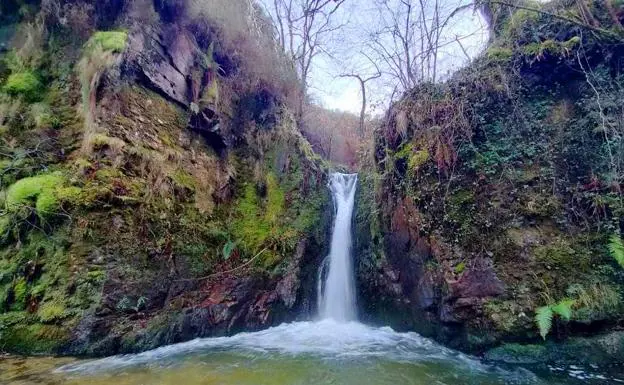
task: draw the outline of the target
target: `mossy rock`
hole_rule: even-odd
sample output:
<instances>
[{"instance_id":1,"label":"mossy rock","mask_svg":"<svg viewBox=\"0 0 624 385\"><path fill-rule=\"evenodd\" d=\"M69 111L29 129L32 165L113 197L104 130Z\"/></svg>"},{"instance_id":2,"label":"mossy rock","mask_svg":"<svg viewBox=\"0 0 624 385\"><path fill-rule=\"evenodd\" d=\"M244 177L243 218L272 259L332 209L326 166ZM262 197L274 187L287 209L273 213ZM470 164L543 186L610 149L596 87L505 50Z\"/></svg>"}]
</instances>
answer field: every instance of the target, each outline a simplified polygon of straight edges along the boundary
<instances>
[{"instance_id":1,"label":"mossy rock","mask_svg":"<svg viewBox=\"0 0 624 385\"><path fill-rule=\"evenodd\" d=\"M510 61L513 56L513 52L512 49L504 47L491 47L486 51L487 58L493 62L501 64L502 63L506 63Z\"/></svg>"},{"instance_id":2,"label":"mossy rock","mask_svg":"<svg viewBox=\"0 0 624 385\"><path fill-rule=\"evenodd\" d=\"M69 330L62 326L54 325L33 324L31 325L17 325L9 327L5 329L0 329L0 349L21 354L49 354L57 352L61 347L69 341L70 335Z\"/></svg>"},{"instance_id":3,"label":"mossy rock","mask_svg":"<svg viewBox=\"0 0 624 385\"><path fill-rule=\"evenodd\" d=\"M535 364L539 363L574 364L581 362L588 365L607 365L624 363L624 332L620 331L594 337L581 337L573 338L561 343L550 342L543 344L506 344L488 351L485 355L485 359L495 362L501 362L511 364Z\"/></svg>"},{"instance_id":4,"label":"mossy rock","mask_svg":"<svg viewBox=\"0 0 624 385\"><path fill-rule=\"evenodd\" d=\"M512 364L528 364L545 363L549 361L551 356L548 350L545 346L541 345L504 344L487 352L485 356L487 360Z\"/></svg>"}]
</instances>

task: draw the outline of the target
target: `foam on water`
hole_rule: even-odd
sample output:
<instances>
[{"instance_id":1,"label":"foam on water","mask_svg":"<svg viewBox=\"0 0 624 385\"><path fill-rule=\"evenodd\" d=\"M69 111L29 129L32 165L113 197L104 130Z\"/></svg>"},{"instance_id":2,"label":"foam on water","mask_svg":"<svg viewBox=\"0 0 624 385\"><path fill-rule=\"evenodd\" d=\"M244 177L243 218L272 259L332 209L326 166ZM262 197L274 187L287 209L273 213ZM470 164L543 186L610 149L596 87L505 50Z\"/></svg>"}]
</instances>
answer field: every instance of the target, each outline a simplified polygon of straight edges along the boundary
<instances>
[{"instance_id":1,"label":"foam on water","mask_svg":"<svg viewBox=\"0 0 624 385\"><path fill-rule=\"evenodd\" d=\"M115 370L133 366L168 365L188 356L214 352L232 352L244 355L275 355L278 360L280 355L301 356L314 356L327 359L361 359L381 357L387 360L401 362L430 362L441 361L473 371L488 371L493 368L471 357L444 347L415 333L398 333L387 327L379 328L370 327L356 322L342 323L329 319L316 322L301 322L282 325L258 332L237 334L231 337L205 338L172 345L133 355L123 355L62 366L58 371L68 373L90 373Z\"/></svg>"}]
</instances>

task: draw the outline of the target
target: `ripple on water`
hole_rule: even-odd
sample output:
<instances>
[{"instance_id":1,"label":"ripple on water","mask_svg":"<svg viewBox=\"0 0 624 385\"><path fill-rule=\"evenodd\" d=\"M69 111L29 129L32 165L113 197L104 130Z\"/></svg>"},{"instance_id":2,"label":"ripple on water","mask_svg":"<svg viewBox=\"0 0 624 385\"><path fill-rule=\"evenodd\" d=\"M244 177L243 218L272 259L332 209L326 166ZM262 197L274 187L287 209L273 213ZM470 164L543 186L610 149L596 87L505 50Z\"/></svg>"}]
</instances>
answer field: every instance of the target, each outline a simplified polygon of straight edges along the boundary
<instances>
[{"instance_id":1,"label":"ripple on water","mask_svg":"<svg viewBox=\"0 0 624 385\"><path fill-rule=\"evenodd\" d=\"M146 372L157 373L161 376L183 371L186 377L191 372L203 372L205 376L218 376L222 384L246 384L245 380L232 382L231 377L248 376L255 379L248 384L314 384L325 383L348 384L467 384L529 384L538 383L535 375L525 370L506 371L483 363L472 357L444 347L415 333L398 333L387 327L375 328L354 322L340 323L329 320L314 322L303 322L288 324L253 333L243 333L230 337L199 339L133 355L124 355L86 362L74 363L59 368L56 372L68 375L84 377L124 375L126 377ZM277 378L288 382L272 382Z\"/></svg>"},{"instance_id":2,"label":"ripple on water","mask_svg":"<svg viewBox=\"0 0 624 385\"><path fill-rule=\"evenodd\" d=\"M484 363L475 358L444 347L415 333L398 333L389 328L375 328L356 323L341 323L325 320L317 322L302 322L283 325L256 333L243 333L230 337L199 339L138 354L117 356L98 360L78 361L70 359L36 358L0 358L0 383L15 385L101 385L144 385L314 385L325 384L348 385L511 385L537 384L563 385L619 383L604 368L554 367L533 371L516 367L505 369Z\"/></svg>"}]
</instances>

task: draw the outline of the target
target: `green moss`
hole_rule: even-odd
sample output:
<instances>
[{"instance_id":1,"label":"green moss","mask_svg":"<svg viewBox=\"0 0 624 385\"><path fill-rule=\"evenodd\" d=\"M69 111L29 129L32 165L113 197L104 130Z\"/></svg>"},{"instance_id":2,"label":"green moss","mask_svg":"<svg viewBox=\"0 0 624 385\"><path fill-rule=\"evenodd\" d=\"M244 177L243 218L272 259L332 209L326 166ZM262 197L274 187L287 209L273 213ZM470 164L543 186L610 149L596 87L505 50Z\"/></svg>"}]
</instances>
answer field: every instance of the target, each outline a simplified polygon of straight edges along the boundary
<instances>
[{"instance_id":1,"label":"green moss","mask_svg":"<svg viewBox=\"0 0 624 385\"><path fill-rule=\"evenodd\" d=\"M21 96L30 101L37 100L40 98L42 89L42 84L38 77L32 72L27 71L11 74L7 80L3 88L3 91L12 96Z\"/></svg>"},{"instance_id":2,"label":"green moss","mask_svg":"<svg viewBox=\"0 0 624 385\"><path fill-rule=\"evenodd\" d=\"M87 48L92 48L96 46L100 46L103 50L108 51L115 53L120 53L124 51L127 43L128 36L127 32L123 31L99 31L94 33L87 44Z\"/></svg>"},{"instance_id":3,"label":"green moss","mask_svg":"<svg viewBox=\"0 0 624 385\"><path fill-rule=\"evenodd\" d=\"M20 310L24 309L28 293L28 285L25 279L22 277L17 280L13 286L14 308Z\"/></svg>"},{"instance_id":4,"label":"green moss","mask_svg":"<svg viewBox=\"0 0 624 385\"><path fill-rule=\"evenodd\" d=\"M499 63L503 63L507 62L512 58L513 54L512 49L504 47L490 47L487 51L487 58L492 61Z\"/></svg>"},{"instance_id":5,"label":"green moss","mask_svg":"<svg viewBox=\"0 0 624 385\"><path fill-rule=\"evenodd\" d=\"M569 50L575 48L580 45L581 41L581 39L579 36L575 36L562 43L562 46L567 49Z\"/></svg>"},{"instance_id":6,"label":"green moss","mask_svg":"<svg viewBox=\"0 0 624 385\"><path fill-rule=\"evenodd\" d=\"M7 191L6 198L6 206L10 212L15 212L23 207L34 207L40 217L45 218L57 212L59 207L59 202L56 193L56 189L65 183L65 179L62 173L56 172L22 179L11 185Z\"/></svg>"},{"instance_id":7,"label":"green moss","mask_svg":"<svg viewBox=\"0 0 624 385\"><path fill-rule=\"evenodd\" d=\"M49 217L59 211L60 203L53 190L43 190L37 198L35 208L40 218L44 218Z\"/></svg>"},{"instance_id":8,"label":"green moss","mask_svg":"<svg viewBox=\"0 0 624 385\"><path fill-rule=\"evenodd\" d=\"M539 20L539 15L537 12L523 9L517 9L513 14L503 29L503 34L505 38L510 39L519 34L521 29L531 25L536 21ZM540 3L535 3L530 6L537 8L540 8Z\"/></svg>"},{"instance_id":9,"label":"green moss","mask_svg":"<svg viewBox=\"0 0 624 385\"><path fill-rule=\"evenodd\" d=\"M216 105L219 101L219 85L216 76L215 76L212 82L207 86L202 95L200 103L203 105Z\"/></svg>"},{"instance_id":10,"label":"green moss","mask_svg":"<svg viewBox=\"0 0 624 385\"><path fill-rule=\"evenodd\" d=\"M63 302L57 299L52 301L46 302L40 306L37 314L42 323L48 323L60 320L66 315L66 308Z\"/></svg>"},{"instance_id":11,"label":"green moss","mask_svg":"<svg viewBox=\"0 0 624 385\"><path fill-rule=\"evenodd\" d=\"M395 155L397 159L407 160L407 164L410 172L415 172L430 159L430 155L429 151L425 148L418 150L416 150L414 143L408 142L401 147L399 151L397 151Z\"/></svg>"},{"instance_id":12,"label":"green moss","mask_svg":"<svg viewBox=\"0 0 624 385\"><path fill-rule=\"evenodd\" d=\"M424 150L415 151L409 159L408 165L410 169L414 171L418 169L426 163L430 158L430 154L428 150L426 149L422 149Z\"/></svg>"},{"instance_id":13,"label":"green moss","mask_svg":"<svg viewBox=\"0 0 624 385\"><path fill-rule=\"evenodd\" d=\"M265 218L271 225L275 225L284 214L285 196L284 191L280 187L277 178L272 172L267 175L267 201Z\"/></svg>"},{"instance_id":14,"label":"green moss","mask_svg":"<svg viewBox=\"0 0 624 385\"><path fill-rule=\"evenodd\" d=\"M558 55L563 55L564 51L561 45L557 42L551 39L549 39L539 43L531 43L526 45L522 47L523 51L526 55L532 56L538 58L542 58L545 54Z\"/></svg>"},{"instance_id":15,"label":"green moss","mask_svg":"<svg viewBox=\"0 0 624 385\"><path fill-rule=\"evenodd\" d=\"M69 337L69 333L67 329L61 326L37 324L27 325L29 326L17 325L8 328L0 334L0 347L6 350L22 354L44 354L54 353L57 349L68 341Z\"/></svg>"},{"instance_id":16,"label":"green moss","mask_svg":"<svg viewBox=\"0 0 624 385\"><path fill-rule=\"evenodd\" d=\"M547 270L556 270L573 272L577 274L585 272L588 272L591 262L592 252L583 248L578 248L572 243L566 239L562 238L555 238L548 243L534 248L533 253L536 260L542 263Z\"/></svg>"},{"instance_id":17,"label":"green moss","mask_svg":"<svg viewBox=\"0 0 624 385\"><path fill-rule=\"evenodd\" d=\"M255 186L248 184L244 188L244 195L239 200L236 205L236 218L233 224L233 232L237 241L246 246L246 248L252 252L258 252L269 236L271 231L270 224L260 217L261 211L260 201L257 195Z\"/></svg>"},{"instance_id":18,"label":"green moss","mask_svg":"<svg viewBox=\"0 0 624 385\"><path fill-rule=\"evenodd\" d=\"M174 172L171 176L171 179L179 186L191 190L195 190L195 184L196 182L194 177L186 171L179 169Z\"/></svg>"},{"instance_id":19,"label":"green moss","mask_svg":"<svg viewBox=\"0 0 624 385\"><path fill-rule=\"evenodd\" d=\"M13 221L11 217L7 215L0 217L0 239L7 236L11 229L12 229Z\"/></svg>"}]
</instances>

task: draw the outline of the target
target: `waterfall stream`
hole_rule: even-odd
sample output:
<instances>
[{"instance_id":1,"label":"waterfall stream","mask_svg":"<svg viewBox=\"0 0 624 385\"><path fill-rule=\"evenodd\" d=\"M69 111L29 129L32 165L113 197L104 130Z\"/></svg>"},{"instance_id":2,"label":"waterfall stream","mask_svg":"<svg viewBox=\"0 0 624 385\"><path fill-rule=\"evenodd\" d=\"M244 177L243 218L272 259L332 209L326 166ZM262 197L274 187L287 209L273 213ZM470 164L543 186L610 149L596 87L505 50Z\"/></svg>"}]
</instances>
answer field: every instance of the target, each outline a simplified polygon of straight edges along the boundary
<instances>
[{"instance_id":1,"label":"waterfall stream","mask_svg":"<svg viewBox=\"0 0 624 385\"><path fill-rule=\"evenodd\" d=\"M335 219L328 261L322 264L321 271L329 269L320 275L319 279L320 291L319 311L322 318L331 319L342 322L356 320L355 297L355 286L353 280L353 265L351 253L351 226L357 180L357 174L332 173L330 177L329 186L332 192L335 210Z\"/></svg>"}]
</instances>

